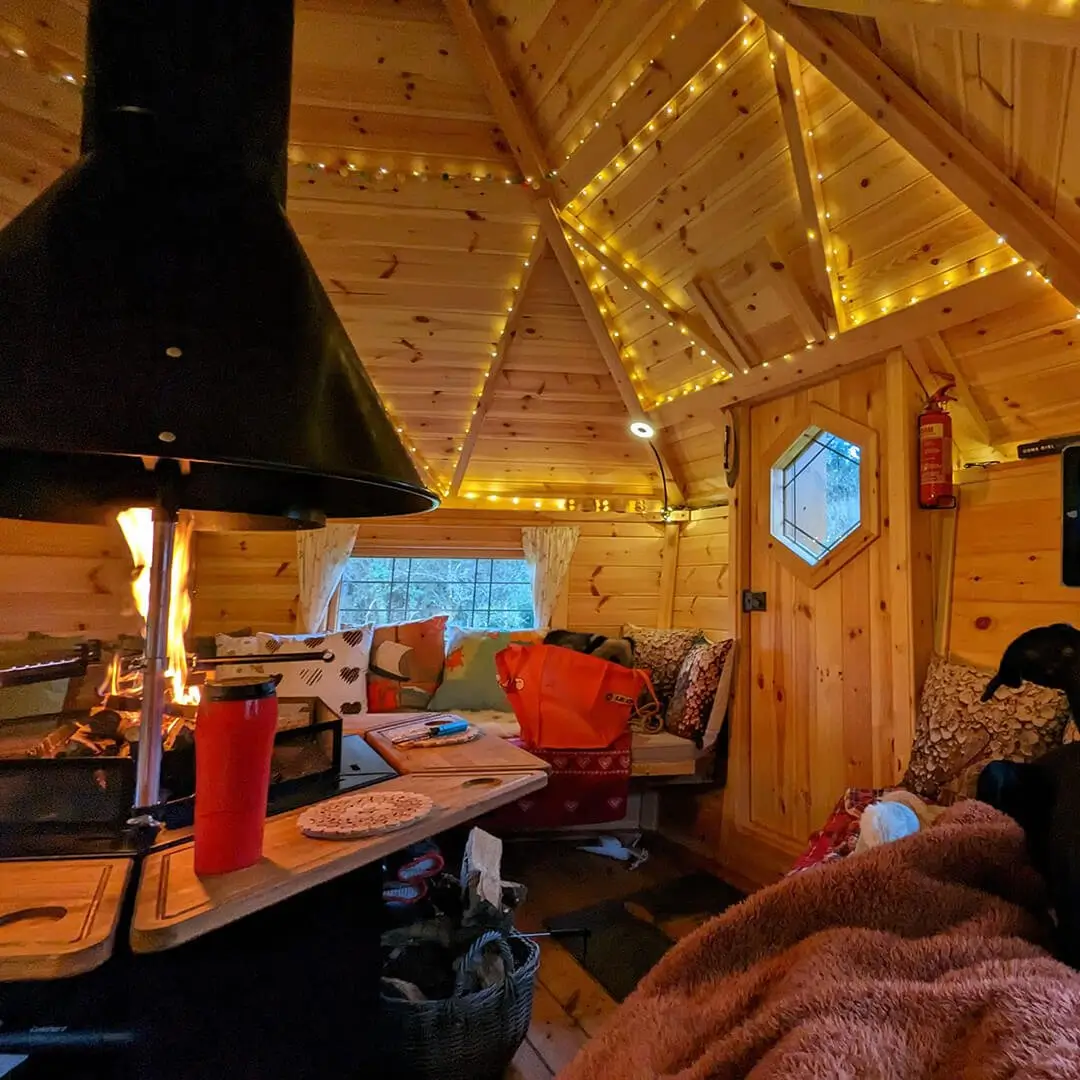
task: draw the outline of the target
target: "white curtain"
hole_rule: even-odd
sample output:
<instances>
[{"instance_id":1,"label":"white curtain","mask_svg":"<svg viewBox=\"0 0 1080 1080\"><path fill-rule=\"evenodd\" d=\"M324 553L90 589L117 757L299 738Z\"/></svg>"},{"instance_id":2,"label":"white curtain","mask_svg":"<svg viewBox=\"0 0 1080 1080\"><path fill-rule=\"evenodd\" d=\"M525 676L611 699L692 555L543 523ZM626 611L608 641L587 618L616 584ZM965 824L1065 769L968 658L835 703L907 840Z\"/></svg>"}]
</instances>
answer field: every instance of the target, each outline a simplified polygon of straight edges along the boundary
<instances>
[{"instance_id":1,"label":"white curtain","mask_svg":"<svg viewBox=\"0 0 1080 1080\"><path fill-rule=\"evenodd\" d=\"M522 527L523 552L531 570L534 613L536 628L549 629L559 593L567 577L580 530L574 526Z\"/></svg>"},{"instance_id":2,"label":"white curtain","mask_svg":"<svg viewBox=\"0 0 1080 1080\"><path fill-rule=\"evenodd\" d=\"M296 620L297 633L310 634L319 633L326 629L326 620L329 603L341 580L348 559L352 554L358 529L356 524L328 524L323 528L297 531L297 544L300 594Z\"/></svg>"}]
</instances>

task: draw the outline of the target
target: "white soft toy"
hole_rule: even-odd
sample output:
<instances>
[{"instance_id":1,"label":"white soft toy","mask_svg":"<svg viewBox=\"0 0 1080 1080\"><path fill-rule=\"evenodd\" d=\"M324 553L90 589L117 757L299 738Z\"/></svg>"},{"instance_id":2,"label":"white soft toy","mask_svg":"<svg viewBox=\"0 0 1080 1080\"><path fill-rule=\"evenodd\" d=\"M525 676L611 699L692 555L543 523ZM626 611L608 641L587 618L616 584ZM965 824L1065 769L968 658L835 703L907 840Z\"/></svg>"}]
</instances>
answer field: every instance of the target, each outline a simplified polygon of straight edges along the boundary
<instances>
[{"instance_id":1,"label":"white soft toy","mask_svg":"<svg viewBox=\"0 0 1080 1080\"><path fill-rule=\"evenodd\" d=\"M912 808L900 802L879 802L868 807L860 817L860 834L855 847L856 853L896 840L919 831L920 827L919 818Z\"/></svg>"}]
</instances>

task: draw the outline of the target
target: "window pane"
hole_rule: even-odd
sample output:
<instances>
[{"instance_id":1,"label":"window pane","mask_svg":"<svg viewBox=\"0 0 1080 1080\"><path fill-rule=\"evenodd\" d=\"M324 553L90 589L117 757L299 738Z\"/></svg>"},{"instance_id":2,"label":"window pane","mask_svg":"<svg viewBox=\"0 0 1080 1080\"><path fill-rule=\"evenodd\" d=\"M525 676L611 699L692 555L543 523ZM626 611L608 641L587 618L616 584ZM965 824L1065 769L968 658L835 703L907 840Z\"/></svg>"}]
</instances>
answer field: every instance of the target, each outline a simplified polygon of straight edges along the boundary
<instances>
[{"instance_id":1,"label":"window pane","mask_svg":"<svg viewBox=\"0 0 1080 1080\"><path fill-rule=\"evenodd\" d=\"M858 446L828 431L818 430L788 464L772 473L772 532L811 565L815 564L859 527L861 507L860 483L861 451Z\"/></svg>"},{"instance_id":2,"label":"window pane","mask_svg":"<svg viewBox=\"0 0 1080 1080\"><path fill-rule=\"evenodd\" d=\"M350 559L346 567L345 580L366 581L389 581L392 574L394 559L358 557Z\"/></svg>"},{"instance_id":3,"label":"window pane","mask_svg":"<svg viewBox=\"0 0 1080 1080\"><path fill-rule=\"evenodd\" d=\"M528 564L523 560L500 559L492 561L492 582L511 582L530 583L531 579Z\"/></svg>"},{"instance_id":4,"label":"window pane","mask_svg":"<svg viewBox=\"0 0 1080 1080\"><path fill-rule=\"evenodd\" d=\"M391 623L424 618L434 614L447 614L451 624L480 629L519 629L531 627L534 621L529 569L524 560L447 558L385 559L359 557L349 560L341 589L340 619L343 626L372 622Z\"/></svg>"}]
</instances>

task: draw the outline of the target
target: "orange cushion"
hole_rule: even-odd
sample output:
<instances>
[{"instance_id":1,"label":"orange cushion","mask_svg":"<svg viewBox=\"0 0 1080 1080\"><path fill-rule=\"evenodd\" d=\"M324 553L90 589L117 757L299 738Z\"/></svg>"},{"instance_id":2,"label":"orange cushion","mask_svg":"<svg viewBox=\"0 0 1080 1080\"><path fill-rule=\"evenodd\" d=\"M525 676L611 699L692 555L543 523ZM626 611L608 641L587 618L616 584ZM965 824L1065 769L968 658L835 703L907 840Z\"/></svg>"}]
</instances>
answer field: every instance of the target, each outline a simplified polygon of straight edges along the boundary
<instances>
[{"instance_id":1,"label":"orange cushion","mask_svg":"<svg viewBox=\"0 0 1080 1080\"><path fill-rule=\"evenodd\" d=\"M372 713L426 709L440 682L445 660L445 634L447 615L438 615L425 620L375 628L367 676L368 708Z\"/></svg>"}]
</instances>

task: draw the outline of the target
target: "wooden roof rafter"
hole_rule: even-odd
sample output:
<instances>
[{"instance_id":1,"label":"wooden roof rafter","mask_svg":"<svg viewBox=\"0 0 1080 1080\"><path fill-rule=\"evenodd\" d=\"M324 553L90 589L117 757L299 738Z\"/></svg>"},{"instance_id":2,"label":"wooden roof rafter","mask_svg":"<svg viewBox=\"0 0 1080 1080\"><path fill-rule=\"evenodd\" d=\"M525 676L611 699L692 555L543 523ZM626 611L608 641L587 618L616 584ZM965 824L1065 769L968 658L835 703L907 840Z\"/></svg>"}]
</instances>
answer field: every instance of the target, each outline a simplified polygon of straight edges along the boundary
<instances>
[{"instance_id":1,"label":"wooden roof rafter","mask_svg":"<svg viewBox=\"0 0 1080 1080\"><path fill-rule=\"evenodd\" d=\"M1080 23L1069 3L1058 0L798 0L799 6L872 18L885 17L897 21L907 21L930 28L944 28L1065 46L1080 46Z\"/></svg>"},{"instance_id":2,"label":"wooden roof rafter","mask_svg":"<svg viewBox=\"0 0 1080 1080\"><path fill-rule=\"evenodd\" d=\"M510 138L512 152L534 194L533 207L539 219L539 232L544 236L563 272L631 420L645 416L645 409L622 360L621 354L586 282L567 236L554 195L553 182L565 189L565 182L548 166L541 142L522 106L511 70L494 46L490 29L479 12L476 0L442 0L465 52L486 93L493 112ZM658 445L661 467L669 476L675 502L681 502L683 485Z\"/></svg>"},{"instance_id":3,"label":"wooden roof rafter","mask_svg":"<svg viewBox=\"0 0 1080 1080\"><path fill-rule=\"evenodd\" d=\"M605 117L583 136L559 168L560 186L570 201L583 190L595 176L633 145L635 138L622 133L634 132L651 142L649 125L661 102L670 102L704 70L714 63L716 55L742 28L749 16L741 0L710 0L698 7L694 15L646 65Z\"/></svg>"},{"instance_id":4,"label":"wooden roof rafter","mask_svg":"<svg viewBox=\"0 0 1080 1080\"><path fill-rule=\"evenodd\" d=\"M784 0L753 0L755 10L818 70L918 162L1021 255L1035 264L1063 295L1080 308L1080 242L1072 237L911 87L870 50L835 17L824 12L793 7Z\"/></svg>"},{"instance_id":5,"label":"wooden roof rafter","mask_svg":"<svg viewBox=\"0 0 1080 1080\"><path fill-rule=\"evenodd\" d=\"M837 331L838 291L831 273L832 242L821 184L823 177L819 170L798 54L786 43L781 35L770 27L767 37L781 112L789 144L792 165L806 234L815 294L813 298L822 332L811 336L809 341Z\"/></svg>"},{"instance_id":6,"label":"wooden roof rafter","mask_svg":"<svg viewBox=\"0 0 1080 1080\"><path fill-rule=\"evenodd\" d=\"M621 350L605 320L585 279L557 211L552 203L546 203L540 207L540 225L551 243L552 251L562 269L627 411L630 420L642 418L645 414L644 406L622 359ZM675 502L681 502L684 483L672 467L670 455L664 452L662 434L658 431L655 440L659 451L662 468L666 470Z\"/></svg>"},{"instance_id":7,"label":"wooden roof rafter","mask_svg":"<svg viewBox=\"0 0 1080 1080\"><path fill-rule=\"evenodd\" d=\"M721 337L717 336L698 313L683 310L658 286L650 282L644 271L631 265L625 257L602 240L585 224L572 214L564 210L558 216L584 251L648 304L658 304L667 315L668 320L686 336L693 335L695 346L704 346L710 357L731 374L737 371L738 357L733 355Z\"/></svg>"},{"instance_id":8,"label":"wooden roof rafter","mask_svg":"<svg viewBox=\"0 0 1080 1080\"><path fill-rule=\"evenodd\" d=\"M954 418L954 441L962 463L966 465L991 460L1003 460L1007 457L992 434L989 422L974 396L970 386L940 334L936 332L921 340L905 343L901 349L928 396L951 384L951 393L956 397L949 410Z\"/></svg>"},{"instance_id":9,"label":"wooden roof rafter","mask_svg":"<svg viewBox=\"0 0 1080 1080\"><path fill-rule=\"evenodd\" d=\"M529 284L548 249L547 235L538 235L525 266L525 271L519 285L513 310L508 317L499 340L492 354L491 363L486 373L483 389L470 418L470 422L447 493L450 497L458 495L485 418L490 408L499 376L516 337L521 320Z\"/></svg>"},{"instance_id":10,"label":"wooden roof rafter","mask_svg":"<svg viewBox=\"0 0 1080 1080\"><path fill-rule=\"evenodd\" d=\"M892 314L844 332L825 347L795 354L778 362L764 362L739 380L704 386L699 394L671 394L655 411L660 421L668 425L705 410L718 410L741 402L779 395L800 384L830 377L839 370L870 361L908 342L954 327L1039 295L1045 286L1021 264L958 286L946 295L914 306L900 308Z\"/></svg>"},{"instance_id":11,"label":"wooden roof rafter","mask_svg":"<svg viewBox=\"0 0 1080 1080\"><path fill-rule=\"evenodd\" d=\"M684 286L684 290L693 301L699 313L709 326L714 336L723 343L726 352L740 367L743 373L748 373L752 364L756 362L755 355L749 342L745 339L724 307L721 299L715 292L705 278L694 278Z\"/></svg>"}]
</instances>

